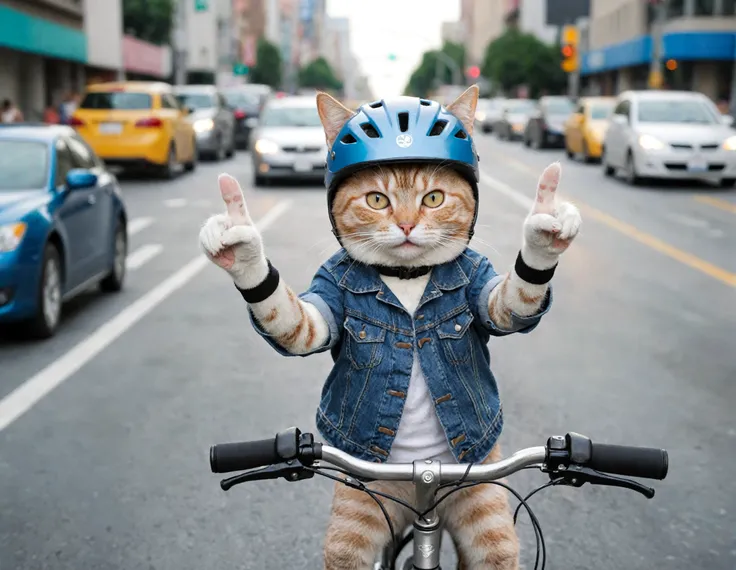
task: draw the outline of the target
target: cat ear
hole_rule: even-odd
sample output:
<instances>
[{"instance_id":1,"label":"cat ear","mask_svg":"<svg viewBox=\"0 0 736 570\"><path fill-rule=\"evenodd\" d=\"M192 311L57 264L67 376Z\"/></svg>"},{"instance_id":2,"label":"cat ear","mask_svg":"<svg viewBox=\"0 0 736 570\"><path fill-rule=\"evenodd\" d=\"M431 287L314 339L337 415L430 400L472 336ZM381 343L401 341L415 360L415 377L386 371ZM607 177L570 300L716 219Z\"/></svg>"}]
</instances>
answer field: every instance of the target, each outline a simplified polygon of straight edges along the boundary
<instances>
[{"instance_id":1,"label":"cat ear","mask_svg":"<svg viewBox=\"0 0 736 570\"><path fill-rule=\"evenodd\" d=\"M355 115L355 113L341 104L341 103L326 93L319 92L316 97L318 111L325 133L328 145L331 147L340 131L347 121Z\"/></svg>"},{"instance_id":2,"label":"cat ear","mask_svg":"<svg viewBox=\"0 0 736 570\"><path fill-rule=\"evenodd\" d=\"M457 117L462 123L468 133L472 135L477 104L479 96L479 88L476 84L470 87L453 102L447 106L447 110Z\"/></svg>"}]
</instances>

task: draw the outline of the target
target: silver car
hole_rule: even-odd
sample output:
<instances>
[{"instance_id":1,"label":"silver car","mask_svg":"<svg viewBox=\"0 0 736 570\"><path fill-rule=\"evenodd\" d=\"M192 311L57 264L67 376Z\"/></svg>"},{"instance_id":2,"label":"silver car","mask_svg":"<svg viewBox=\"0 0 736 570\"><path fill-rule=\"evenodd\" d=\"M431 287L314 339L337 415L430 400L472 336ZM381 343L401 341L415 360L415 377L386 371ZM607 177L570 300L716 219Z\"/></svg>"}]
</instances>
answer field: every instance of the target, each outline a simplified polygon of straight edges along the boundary
<instances>
[{"instance_id":1,"label":"silver car","mask_svg":"<svg viewBox=\"0 0 736 570\"><path fill-rule=\"evenodd\" d=\"M235 121L234 110L228 105L226 100L216 87L209 85L188 85L175 87L174 92L181 105L189 108L191 112L186 119L192 123L196 134L197 148L200 156L207 156L219 161L226 157L232 157L235 151Z\"/></svg>"},{"instance_id":2,"label":"silver car","mask_svg":"<svg viewBox=\"0 0 736 570\"><path fill-rule=\"evenodd\" d=\"M628 91L621 94L617 100L604 140L602 163L606 175L613 175L616 170L621 170L629 183L635 185L645 178L701 180L729 187L736 183L736 130L732 129L733 118L720 114L712 101L700 93L681 91Z\"/></svg>"},{"instance_id":3,"label":"silver car","mask_svg":"<svg viewBox=\"0 0 736 570\"><path fill-rule=\"evenodd\" d=\"M483 133L488 133L492 132L496 124L502 118L504 99L499 97L488 99L479 99L476 111L475 120L480 126Z\"/></svg>"},{"instance_id":4,"label":"silver car","mask_svg":"<svg viewBox=\"0 0 736 570\"><path fill-rule=\"evenodd\" d=\"M270 99L261 113L258 125L251 135L254 181L255 186L265 185L274 178L293 178L317 180L324 178L327 149L325 136L317 110L315 97L291 97Z\"/></svg>"}]
</instances>

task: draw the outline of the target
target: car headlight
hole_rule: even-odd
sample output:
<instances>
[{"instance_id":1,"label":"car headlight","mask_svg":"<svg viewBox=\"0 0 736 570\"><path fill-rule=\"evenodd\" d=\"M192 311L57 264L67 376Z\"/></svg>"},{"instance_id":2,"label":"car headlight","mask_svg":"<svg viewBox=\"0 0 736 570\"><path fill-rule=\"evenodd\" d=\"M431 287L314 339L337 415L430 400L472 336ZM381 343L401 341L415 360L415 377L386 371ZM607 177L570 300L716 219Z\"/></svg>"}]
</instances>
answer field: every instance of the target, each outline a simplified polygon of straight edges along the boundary
<instances>
[{"instance_id":1,"label":"car headlight","mask_svg":"<svg viewBox=\"0 0 736 570\"><path fill-rule=\"evenodd\" d=\"M194 130L199 133L212 130L214 129L214 121L211 119L199 119L194 122L193 125Z\"/></svg>"},{"instance_id":2,"label":"car headlight","mask_svg":"<svg viewBox=\"0 0 736 570\"><path fill-rule=\"evenodd\" d=\"M482 122L485 120L486 116L487 115L483 112L477 112L475 116L478 121Z\"/></svg>"},{"instance_id":3,"label":"car headlight","mask_svg":"<svg viewBox=\"0 0 736 570\"><path fill-rule=\"evenodd\" d=\"M727 150L736 151L736 136L731 136L725 140L722 146L723 149Z\"/></svg>"},{"instance_id":4,"label":"car headlight","mask_svg":"<svg viewBox=\"0 0 736 570\"><path fill-rule=\"evenodd\" d=\"M14 223L0 226L0 252L10 252L14 250L19 246L28 226L22 222Z\"/></svg>"},{"instance_id":5,"label":"car headlight","mask_svg":"<svg viewBox=\"0 0 736 570\"><path fill-rule=\"evenodd\" d=\"M524 125L520 123L514 123L512 127L514 131L520 131L524 130Z\"/></svg>"},{"instance_id":6,"label":"car headlight","mask_svg":"<svg viewBox=\"0 0 736 570\"><path fill-rule=\"evenodd\" d=\"M272 154L277 153L279 149L277 144L272 141L265 139L259 139L255 144L255 149L258 153L263 154Z\"/></svg>"},{"instance_id":7,"label":"car headlight","mask_svg":"<svg viewBox=\"0 0 736 570\"><path fill-rule=\"evenodd\" d=\"M651 135L647 134L643 134L639 136L638 141L642 149L647 150L659 150L664 149L666 145L662 141L655 137Z\"/></svg>"}]
</instances>

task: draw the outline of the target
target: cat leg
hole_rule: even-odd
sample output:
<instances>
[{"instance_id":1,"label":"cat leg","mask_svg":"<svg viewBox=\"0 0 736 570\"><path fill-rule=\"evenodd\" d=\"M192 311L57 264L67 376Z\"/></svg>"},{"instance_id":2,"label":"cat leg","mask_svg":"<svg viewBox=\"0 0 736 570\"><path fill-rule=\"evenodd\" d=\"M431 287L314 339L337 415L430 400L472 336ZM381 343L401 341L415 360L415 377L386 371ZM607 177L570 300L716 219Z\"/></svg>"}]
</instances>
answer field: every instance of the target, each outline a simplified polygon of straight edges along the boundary
<instances>
[{"instance_id":1,"label":"cat leg","mask_svg":"<svg viewBox=\"0 0 736 570\"><path fill-rule=\"evenodd\" d=\"M458 570L519 570L519 542L514 526L506 489L491 484L475 486L455 493L443 502L447 504L441 512L446 527L453 539L458 555ZM500 449L496 445L486 461L497 461L501 458Z\"/></svg>"},{"instance_id":2,"label":"cat leg","mask_svg":"<svg viewBox=\"0 0 736 570\"><path fill-rule=\"evenodd\" d=\"M333 502L331 516L326 535L324 550L324 570L372 570L374 562L391 538L387 522L380 508L368 494L337 482ZM411 519L411 512L392 501L379 497L391 519L398 540ZM411 483L387 482L377 482L366 485L370 488L413 503L413 488Z\"/></svg>"}]
</instances>

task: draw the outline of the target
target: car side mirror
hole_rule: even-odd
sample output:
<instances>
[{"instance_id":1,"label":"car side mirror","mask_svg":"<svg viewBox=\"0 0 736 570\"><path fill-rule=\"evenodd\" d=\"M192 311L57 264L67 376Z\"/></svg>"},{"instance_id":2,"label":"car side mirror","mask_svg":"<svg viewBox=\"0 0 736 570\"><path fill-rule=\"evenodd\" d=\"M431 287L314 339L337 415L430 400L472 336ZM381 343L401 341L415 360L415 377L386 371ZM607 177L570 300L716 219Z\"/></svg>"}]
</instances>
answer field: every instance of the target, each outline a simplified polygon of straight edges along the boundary
<instances>
[{"instance_id":1,"label":"car side mirror","mask_svg":"<svg viewBox=\"0 0 736 570\"><path fill-rule=\"evenodd\" d=\"M66 178L66 185L69 190L83 189L92 187L97 184L98 176L89 170L78 168L77 169L73 169L68 172Z\"/></svg>"},{"instance_id":2,"label":"car side mirror","mask_svg":"<svg viewBox=\"0 0 736 570\"><path fill-rule=\"evenodd\" d=\"M733 126L734 122L734 117L730 115L722 115L721 120L722 124L726 125L727 126Z\"/></svg>"}]
</instances>

